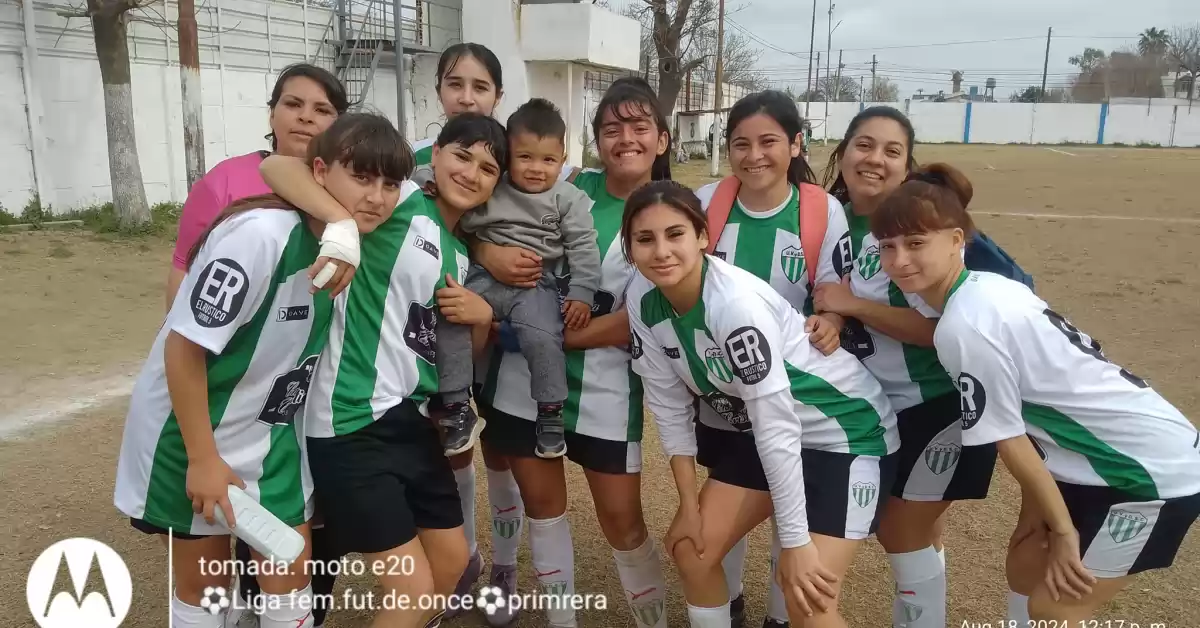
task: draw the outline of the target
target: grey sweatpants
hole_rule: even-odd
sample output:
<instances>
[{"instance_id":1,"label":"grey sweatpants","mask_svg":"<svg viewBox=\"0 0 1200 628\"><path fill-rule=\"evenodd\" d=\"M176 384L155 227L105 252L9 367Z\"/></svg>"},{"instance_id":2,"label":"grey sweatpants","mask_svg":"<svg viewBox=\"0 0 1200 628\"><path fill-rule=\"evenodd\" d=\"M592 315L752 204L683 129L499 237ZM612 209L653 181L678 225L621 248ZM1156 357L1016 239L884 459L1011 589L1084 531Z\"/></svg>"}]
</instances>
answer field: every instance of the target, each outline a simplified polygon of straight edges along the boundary
<instances>
[{"instance_id":1,"label":"grey sweatpants","mask_svg":"<svg viewBox=\"0 0 1200 628\"><path fill-rule=\"evenodd\" d=\"M531 397L537 403L560 403L565 401L567 394L565 355L563 347L563 323L555 276L545 272L536 288L518 288L499 283L480 265L472 264L465 278L464 287L481 296L493 308L495 320L508 320L514 329L531 374ZM468 391L474 379L470 326L449 323L439 313L436 330L437 364L439 376L439 390L443 403L466 402L469 397Z\"/></svg>"}]
</instances>

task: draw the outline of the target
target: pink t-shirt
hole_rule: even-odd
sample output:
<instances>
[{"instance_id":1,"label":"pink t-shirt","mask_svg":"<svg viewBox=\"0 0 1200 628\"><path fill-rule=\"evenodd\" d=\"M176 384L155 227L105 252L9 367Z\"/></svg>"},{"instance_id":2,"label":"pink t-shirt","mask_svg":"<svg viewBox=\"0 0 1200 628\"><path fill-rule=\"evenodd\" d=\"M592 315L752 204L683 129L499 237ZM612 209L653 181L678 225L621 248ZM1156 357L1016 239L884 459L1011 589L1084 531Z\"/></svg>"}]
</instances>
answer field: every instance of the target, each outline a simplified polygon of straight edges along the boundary
<instances>
[{"instance_id":1,"label":"pink t-shirt","mask_svg":"<svg viewBox=\"0 0 1200 628\"><path fill-rule=\"evenodd\" d=\"M218 164L194 184L182 209L173 261L175 268L186 270L187 257L192 247L221 211L237 200L252 196L273 193L259 173L259 166L267 154L264 150L230 158Z\"/></svg>"}]
</instances>

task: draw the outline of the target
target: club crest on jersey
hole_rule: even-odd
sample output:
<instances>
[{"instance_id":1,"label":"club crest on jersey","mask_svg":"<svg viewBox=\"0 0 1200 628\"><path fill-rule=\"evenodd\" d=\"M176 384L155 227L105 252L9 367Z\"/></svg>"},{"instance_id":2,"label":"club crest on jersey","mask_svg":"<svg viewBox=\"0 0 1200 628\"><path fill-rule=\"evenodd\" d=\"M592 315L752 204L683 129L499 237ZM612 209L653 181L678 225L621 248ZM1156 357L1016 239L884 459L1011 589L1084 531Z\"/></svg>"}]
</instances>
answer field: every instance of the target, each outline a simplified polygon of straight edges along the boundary
<instances>
[{"instance_id":1,"label":"club crest on jersey","mask_svg":"<svg viewBox=\"0 0 1200 628\"><path fill-rule=\"evenodd\" d=\"M411 302L408 310L408 314L403 333L403 338L407 347L421 359L430 364L435 364L436 356L436 327L434 311L432 307L426 307L416 302Z\"/></svg>"},{"instance_id":2,"label":"club crest on jersey","mask_svg":"<svg viewBox=\"0 0 1200 628\"><path fill-rule=\"evenodd\" d=\"M780 252L780 261L781 269L787 279L794 284L806 273L806 262L802 250L794 246L788 246Z\"/></svg>"},{"instance_id":3,"label":"club crest on jersey","mask_svg":"<svg viewBox=\"0 0 1200 628\"><path fill-rule=\"evenodd\" d=\"M751 430L751 426L744 401L738 398L729 396L715 390L703 396L704 401L731 426L741 431Z\"/></svg>"},{"instance_id":4,"label":"club crest on jersey","mask_svg":"<svg viewBox=\"0 0 1200 628\"><path fill-rule=\"evenodd\" d=\"M928 468L936 475L940 475L953 468L957 463L961 455L961 446L951 443L934 442L927 447L924 452L924 460Z\"/></svg>"},{"instance_id":5,"label":"club crest on jersey","mask_svg":"<svg viewBox=\"0 0 1200 628\"><path fill-rule=\"evenodd\" d=\"M855 265L861 277L865 280L870 280L882 270L878 245L873 244L863 249L855 263Z\"/></svg>"},{"instance_id":6,"label":"club crest on jersey","mask_svg":"<svg viewBox=\"0 0 1200 628\"><path fill-rule=\"evenodd\" d=\"M192 290L191 307L195 321L201 326L207 328L215 328L224 326L234 321L240 312L248 289L248 279L242 267L234 259L222 258L210 262L198 277Z\"/></svg>"},{"instance_id":7,"label":"club crest on jersey","mask_svg":"<svg viewBox=\"0 0 1200 628\"><path fill-rule=\"evenodd\" d=\"M270 426L291 424L297 412L304 404L319 355L310 355L294 369L275 378L258 416L257 420Z\"/></svg>"},{"instance_id":8,"label":"club crest on jersey","mask_svg":"<svg viewBox=\"0 0 1200 628\"><path fill-rule=\"evenodd\" d=\"M731 383L733 378L733 373L729 365L726 361L724 354L720 349L713 347L705 350L705 362L707 370L718 379L727 383Z\"/></svg>"},{"instance_id":9,"label":"club crest on jersey","mask_svg":"<svg viewBox=\"0 0 1200 628\"><path fill-rule=\"evenodd\" d=\"M732 363L734 371L742 382L747 385L752 385L762 381L768 376L771 369L771 350L763 333L753 326L744 326L735 330L726 341L726 352Z\"/></svg>"},{"instance_id":10,"label":"club crest on jersey","mask_svg":"<svg viewBox=\"0 0 1200 628\"><path fill-rule=\"evenodd\" d=\"M876 499L878 488L874 482L860 482L853 483L851 490L852 496L855 502L861 508L866 508Z\"/></svg>"},{"instance_id":11,"label":"club crest on jersey","mask_svg":"<svg viewBox=\"0 0 1200 628\"><path fill-rule=\"evenodd\" d=\"M1148 524L1148 519L1140 513L1122 510L1112 510L1109 515L1106 524L1110 537L1117 543L1124 543L1138 536Z\"/></svg>"},{"instance_id":12,"label":"club crest on jersey","mask_svg":"<svg viewBox=\"0 0 1200 628\"><path fill-rule=\"evenodd\" d=\"M962 372L957 380L961 398L960 404L961 412L961 426L964 431L971 429L978 423L985 409L986 403L986 392L978 379L966 372Z\"/></svg>"},{"instance_id":13,"label":"club crest on jersey","mask_svg":"<svg viewBox=\"0 0 1200 628\"><path fill-rule=\"evenodd\" d=\"M520 518L498 517L493 517L493 530L501 537L507 539L511 539L516 535L520 528L521 522Z\"/></svg>"},{"instance_id":14,"label":"club crest on jersey","mask_svg":"<svg viewBox=\"0 0 1200 628\"><path fill-rule=\"evenodd\" d=\"M424 251L430 255L435 259L440 259L440 252L438 247L433 243L417 235L414 240L414 246Z\"/></svg>"}]
</instances>

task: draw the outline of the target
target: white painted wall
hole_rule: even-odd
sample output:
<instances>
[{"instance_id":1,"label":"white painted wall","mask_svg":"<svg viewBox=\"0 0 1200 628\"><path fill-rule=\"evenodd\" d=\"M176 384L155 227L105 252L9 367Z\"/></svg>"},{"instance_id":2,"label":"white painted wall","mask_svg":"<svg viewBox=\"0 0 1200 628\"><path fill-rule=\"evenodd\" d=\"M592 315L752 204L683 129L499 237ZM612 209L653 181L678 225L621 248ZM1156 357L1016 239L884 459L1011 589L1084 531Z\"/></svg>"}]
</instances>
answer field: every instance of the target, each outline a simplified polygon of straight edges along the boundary
<instances>
[{"instance_id":1,"label":"white painted wall","mask_svg":"<svg viewBox=\"0 0 1200 628\"><path fill-rule=\"evenodd\" d=\"M929 143L962 142L966 113L966 105L959 103L914 103L910 104L908 114L914 126L918 142ZM902 110L898 103L893 105ZM844 134L844 128L838 135Z\"/></svg>"},{"instance_id":2,"label":"white painted wall","mask_svg":"<svg viewBox=\"0 0 1200 628\"><path fill-rule=\"evenodd\" d=\"M1096 105L1053 104L1042 103L1033 105L1035 112L1033 122L1032 143L1039 144L1080 143L1093 143L1097 141L1101 112L1101 107ZM972 142L977 141L972 136Z\"/></svg>"},{"instance_id":3,"label":"white painted wall","mask_svg":"<svg viewBox=\"0 0 1200 628\"><path fill-rule=\"evenodd\" d=\"M527 61L586 60L592 65L633 70L639 68L640 25L637 21L591 4L559 3L560 4L522 5L520 14L521 42L524 57Z\"/></svg>"}]
</instances>

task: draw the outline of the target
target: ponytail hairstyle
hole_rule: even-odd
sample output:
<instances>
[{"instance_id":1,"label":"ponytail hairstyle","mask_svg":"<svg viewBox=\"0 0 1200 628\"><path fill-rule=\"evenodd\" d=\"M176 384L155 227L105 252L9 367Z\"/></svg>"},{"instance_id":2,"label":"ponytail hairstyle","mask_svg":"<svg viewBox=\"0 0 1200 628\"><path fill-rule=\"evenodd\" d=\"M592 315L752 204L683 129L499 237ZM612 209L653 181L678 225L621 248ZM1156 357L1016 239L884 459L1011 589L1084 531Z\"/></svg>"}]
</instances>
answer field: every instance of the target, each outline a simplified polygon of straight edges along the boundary
<instances>
[{"instance_id":1,"label":"ponytail hairstyle","mask_svg":"<svg viewBox=\"0 0 1200 628\"><path fill-rule=\"evenodd\" d=\"M620 232L626 261L632 264L631 247L633 229L632 222L636 216L649 207L660 204L669 206L684 214L695 230L697 237L706 233L707 219L700 200L691 189L677 182L669 180L657 180L646 184L634 191L625 202Z\"/></svg>"},{"instance_id":2,"label":"ponytail hairstyle","mask_svg":"<svg viewBox=\"0 0 1200 628\"><path fill-rule=\"evenodd\" d=\"M758 114L766 115L775 121L783 130L790 145L798 141L804 141L796 138L804 134L803 121L795 102L783 92L775 90L766 90L747 95L735 103L730 111L725 133L726 147L730 143L733 132L739 124L748 118ZM791 158L786 177L790 183L798 187L803 183L816 183L815 175L801 152L798 156Z\"/></svg>"},{"instance_id":3,"label":"ponytail hairstyle","mask_svg":"<svg viewBox=\"0 0 1200 628\"><path fill-rule=\"evenodd\" d=\"M663 154L656 156L652 166L651 180L672 180L671 159L673 152L673 138L670 126L659 104L659 100L648 82L639 76L621 77L611 83L597 107L592 124L593 136L599 145L600 129L605 111L611 111L614 118L622 122L629 122L632 118L621 113L622 106L627 106L633 116L646 116L655 120L656 130L659 134L666 132L668 138L667 147Z\"/></svg>"},{"instance_id":4,"label":"ponytail hairstyle","mask_svg":"<svg viewBox=\"0 0 1200 628\"><path fill-rule=\"evenodd\" d=\"M881 240L899 236L914 235L955 228L962 229L965 237L969 238L975 231L975 224L966 209L973 196L973 187L969 179L959 170L945 163L934 163L912 173L900 187L888 196L870 218L870 228L875 237Z\"/></svg>"},{"instance_id":5,"label":"ponytail hairstyle","mask_svg":"<svg viewBox=\"0 0 1200 628\"><path fill-rule=\"evenodd\" d=\"M823 185L831 195L844 205L850 202L848 189L840 171L840 163L860 126L867 121L878 118L886 118L894 121L903 128L907 136L907 165L909 172L915 171L918 166L913 156L915 140L915 129L907 116L895 108L887 106L875 106L863 110L852 119L843 138L831 155L824 173Z\"/></svg>"},{"instance_id":6,"label":"ponytail hairstyle","mask_svg":"<svg viewBox=\"0 0 1200 628\"><path fill-rule=\"evenodd\" d=\"M339 116L330 127L310 141L306 162L310 169L318 157L329 166L338 163L355 173L387 178L398 183L410 177L415 166L415 158L408 144L388 119L381 115L369 113L352 113ZM189 252L186 264L189 268L210 235L221 223L238 214L257 209L274 209L300 211L294 205L275 194L266 194L239 199L224 209L198 239Z\"/></svg>"},{"instance_id":7,"label":"ponytail hairstyle","mask_svg":"<svg viewBox=\"0 0 1200 628\"><path fill-rule=\"evenodd\" d=\"M275 82L268 106L272 110L277 106L282 97L284 87L289 80L296 77L305 77L315 82L322 87L326 97L339 116L345 114L350 105L347 93L344 86L336 76L327 70L308 63L295 63L284 68ZM264 137L271 142L272 151L276 151L278 142L273 130Z\"/></svg>"}]
</instances>

